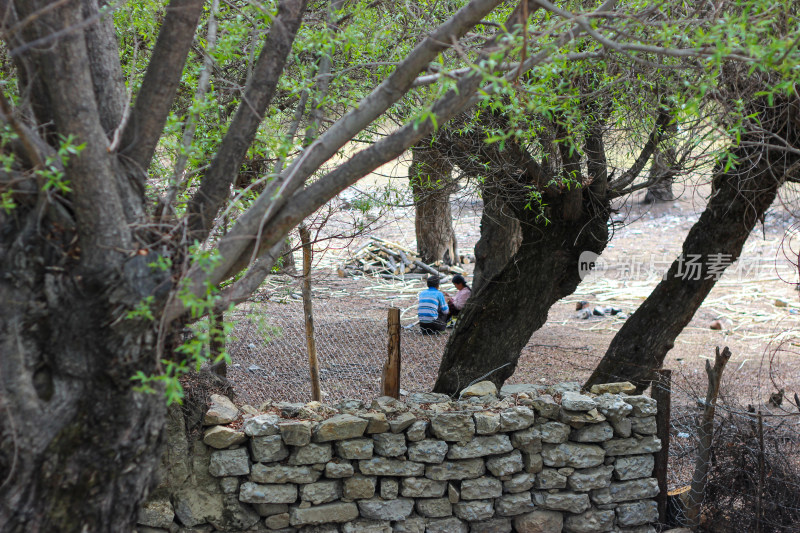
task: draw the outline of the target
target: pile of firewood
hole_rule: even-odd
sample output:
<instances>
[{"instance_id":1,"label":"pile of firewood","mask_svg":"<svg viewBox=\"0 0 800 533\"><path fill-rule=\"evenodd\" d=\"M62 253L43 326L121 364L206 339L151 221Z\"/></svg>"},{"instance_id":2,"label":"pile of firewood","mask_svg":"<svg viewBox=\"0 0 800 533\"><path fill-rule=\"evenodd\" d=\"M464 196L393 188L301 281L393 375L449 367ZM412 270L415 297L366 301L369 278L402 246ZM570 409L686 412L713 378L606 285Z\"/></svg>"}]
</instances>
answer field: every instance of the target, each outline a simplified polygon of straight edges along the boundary
<instances>
[{"instance_id":1,"label":"pile of firewood","mask_svg":"<svg viewBox=\"0 0 800 533\"><path fill-rule=\"evenodd\" d=\"M430 275L445 276L449 274L466 274L464 269L454 265L448 265L440 261L430 264L423 263L415 252L401 245L375 237L371 237L371 241L363 245L350 255L345 262L337 267L339 277L368 274L375 275L387 279L407 279L420 278ZM461 256L460 261L464 264L471 262L472 258L468 256Z\"/></svg>"}]
</instances>

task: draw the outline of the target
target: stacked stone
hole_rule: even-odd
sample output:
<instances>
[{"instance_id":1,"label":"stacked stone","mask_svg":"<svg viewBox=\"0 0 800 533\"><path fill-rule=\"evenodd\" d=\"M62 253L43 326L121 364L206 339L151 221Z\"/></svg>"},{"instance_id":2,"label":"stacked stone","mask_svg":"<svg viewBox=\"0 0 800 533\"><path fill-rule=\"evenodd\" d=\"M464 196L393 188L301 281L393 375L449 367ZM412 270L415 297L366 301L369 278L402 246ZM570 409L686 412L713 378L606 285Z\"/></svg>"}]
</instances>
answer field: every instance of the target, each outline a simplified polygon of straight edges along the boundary
<instances>
[{"instance_id":1,"label":"stacked stone","mask_svg":"<svg viewBox=\"0 0 800 533\"><path fill-rule=\"evenodd\" d=\"M495 532L646 533L655 532L657 483L653 477L654 453L660 449L655 420L656 404L650 397L623 394L634 389L628 384L612 384L593 389L594 393L582 394L576 382L546 388L532 385L505 386L499 395L492 384L484 381L464 391L458 402L439 394L410 394L406 403L385 397L375 400L367 410L361 401L342 402L335 410L316 403L304 405L276 404L276 413L247 416L239 429L226 426L229 417L217 417L225 400L217 396L205 422L215 424L205 432L204 442L216 450L211 452L208 469L228 495L238 495L238 505L252 506L253 511L235 523L239 530L293 532ZM177 504L175 511L182 525L196 528L182 517ZM221 520L208 520L219 530L225 530Z\"/></svg>"}]
</instances>

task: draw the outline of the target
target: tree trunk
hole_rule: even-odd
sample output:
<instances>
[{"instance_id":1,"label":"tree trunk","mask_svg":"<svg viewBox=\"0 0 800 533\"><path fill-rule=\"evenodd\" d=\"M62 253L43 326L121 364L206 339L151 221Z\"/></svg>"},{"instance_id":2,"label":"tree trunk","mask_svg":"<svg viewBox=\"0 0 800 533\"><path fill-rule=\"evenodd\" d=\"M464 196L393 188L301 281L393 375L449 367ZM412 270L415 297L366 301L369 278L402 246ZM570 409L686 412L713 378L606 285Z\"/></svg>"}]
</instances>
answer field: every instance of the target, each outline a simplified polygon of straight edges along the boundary
<instances>
[{"instance_id":1,"label":"tree trunk","mask_svg":"<svg viewBox=\"0 0 800 533\"><path fill-rule=\"evenodd\" d=\"M477 291L489 280L499 273L518 250L522 241L522 234L520 224L502 192L491 186L487 183L483 188L482 193L484 204L480 228L480 237L475 247L475 265L472 284L473 293Z\"/></svg>"},{"instance_id":2,"label":"tree trunk","mask_svg":"<svg viewBox=\"0 0 800 533\"><path fill-rule=\"evenodd\" d=\"M418 252L423 262L429 264L439 261L449 264L456 264L458 260L457 243L452 224L452 218L449 198L454 189L455 183L451 178L453 164L432 146L429 138L417 144L412 150L412 162L409 168L409 179L411 184L416 212L415 217L415 228Z\"/></svg>"},{"instance_id":3,"label":"tree trunk","mask_svg":"<svg viewBox=\"0 0 800 533\"><path fill-rule=\"evenodd\" d=\"M598 254L604 249L608 238L607 223L609 211L607 205L594 202L590 193L584 189L582 197L584 209L578 218L571 220L557 218L551 214L563 210L567 194L563 194L548 204L549 223L537 219L529 209L529 218L521 220L522 242L517 252L501 271L470 298L446 347L434 391L451 394L458 392L474 380L486 378L499 386L514 372L521 350L530 338L531 334L545 323L549 309L558 300L572 293L580 282L578 264L581 253L588 250Z\"/></svg>"},{"instance_id":4,"label":"tree trunk","mask_svg":"<svg viewBox=\"0 0 800 533\"><path fill-rule=\"evenodd\" d=\"M681 257L672 264L665 278L627 321L613 339L606 353L586 385L628 380L644 391L652 379L654 371L660 368L667 353L674 345L675 339L689 322L715 284L725 267L737 259L756 222L761 219L775 198L778 190L785 178L784 173L792 164L785 152L778 150L738 149L733 153L741 163L739 167L716 173L712 183L712 195L705 210L684 241ZM692 264L697 264L696 274Z\"/></svg>"},{"instance_id":5,"label":"tree trunk","mask_svg":"<svg viewBox=\"0 0 800 533\"><path fill-rule=\"evenodd\" d=\"M673 191L673 183L677 173L675 148L671 147L665 150L658 149L654 152L651 166L649 180L653 179L658 180L648 188L643 201L644 204L673 201L675 198Z\"/></svg>"}]
</instances>

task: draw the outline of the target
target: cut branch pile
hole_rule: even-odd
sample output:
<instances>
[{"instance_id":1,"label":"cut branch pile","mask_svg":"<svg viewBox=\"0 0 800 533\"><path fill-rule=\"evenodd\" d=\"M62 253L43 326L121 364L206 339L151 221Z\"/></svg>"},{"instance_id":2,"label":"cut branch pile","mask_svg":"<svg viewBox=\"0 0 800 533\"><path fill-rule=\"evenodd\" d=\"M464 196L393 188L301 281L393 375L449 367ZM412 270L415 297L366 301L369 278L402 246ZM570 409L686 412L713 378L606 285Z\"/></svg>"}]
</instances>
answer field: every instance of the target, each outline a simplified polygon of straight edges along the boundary
<instances>
[{"instance_id":1,"label":"cut branch pile","mask_svg":"<svg viewBox=\"0 0 800 533\"><path fill-rule=\"evenodd\" d=\"M405 279L422 278L430 275L445 276L449 274L467 274L464 269L454 265L449 265L441 261L430 264L424 263L414 251L399 244L376 237L371 237L371 241L363 245L353 252L345 262L337 267L337 272L340 277L369 274L388 279ZM460 256L461 263L468 263L473 259L467 256Z\"/></svg>"}]
</instances>

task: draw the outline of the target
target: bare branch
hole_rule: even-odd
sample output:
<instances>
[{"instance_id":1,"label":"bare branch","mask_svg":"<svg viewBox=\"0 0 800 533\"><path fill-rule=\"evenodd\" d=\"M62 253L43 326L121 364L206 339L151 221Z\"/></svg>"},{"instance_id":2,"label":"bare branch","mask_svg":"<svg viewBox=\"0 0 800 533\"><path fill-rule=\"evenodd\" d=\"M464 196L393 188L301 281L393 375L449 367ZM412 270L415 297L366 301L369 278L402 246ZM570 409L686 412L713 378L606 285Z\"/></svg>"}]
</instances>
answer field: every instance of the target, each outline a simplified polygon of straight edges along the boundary
<instances>
[{"instance_id":1,"label":"bare branch","mask_svg":"<svg viewBox=\"0 0 800 533\"><path fill-rule=\"evenodd\" d=\"M668 108L660 106L655 125L634 164L618 178L610 182L608 186L611 191L620 191L632 183L639 175L658 145L662 140L666 131L666 127L672 119L671 114Z\"/></svg>"}]
</instances>

